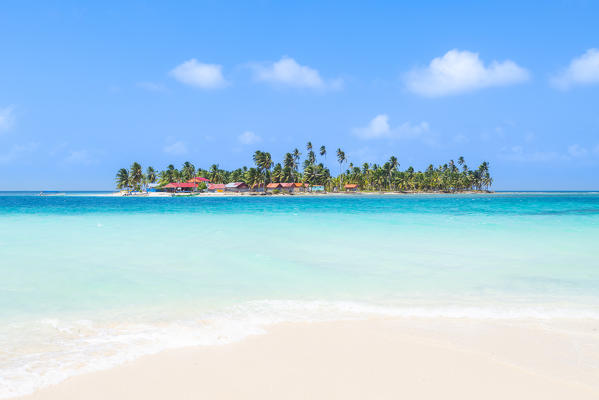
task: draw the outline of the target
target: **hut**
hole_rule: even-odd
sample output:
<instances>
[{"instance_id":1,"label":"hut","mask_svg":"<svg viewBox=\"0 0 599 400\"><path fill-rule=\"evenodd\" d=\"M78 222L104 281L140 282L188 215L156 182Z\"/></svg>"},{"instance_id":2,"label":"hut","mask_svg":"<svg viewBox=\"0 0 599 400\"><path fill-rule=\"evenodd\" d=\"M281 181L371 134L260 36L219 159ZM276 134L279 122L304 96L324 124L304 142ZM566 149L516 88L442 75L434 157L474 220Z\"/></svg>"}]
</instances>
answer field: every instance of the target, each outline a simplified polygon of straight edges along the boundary
<instances>
[{"instance_id":1,"label":"hut","mask_svg":"<svg viewBox=\"0 0 599 400\"><path fill-rule=\"evenodd\" d=\"M293 192L305 192L307 187L308 187L308 184L304 183L293 183Z\"/></svg>"},{"instance_id":2,"label":"hut","mask_svg":"<svg viewBox=\"0 0 599 400\"><path fill-rule=\"evenodd\" d=\"M202 177L194 177L187 181L187 182L192 183L200 184L198 183L204 183L208 184L210 181L209 179Z\"/></svg>"},{"instance_id":3,"label":"hut","mask_svg":"<svg viewBox=\"0 0 599 400\"><path fill-rule=\"evenodd\" d=\"M272 192L275 190L281 190L282 188L282 187L281 183L274 183L274 182L266 185L266 191L268 192Z\"/></svg>"},{"instance_id":4,"label":"hut","mask_svg":"<svg viewBox=\"0 0 599 400\"><path fill-rule=\"evenodd\" d=\"M184 191L189 192L193 191L197 188L197 184L193 183L183 182L173 182L164 186L163 188L170 192Z\"/></svg>"},{"instance_id":5,"label":"hut","mask_svg":"<svg viewBox=\"0 0 599 400\"><path fill-rule=\"evenodd\" d=\"M281 183L281 191L289 194L293 193L295 185L294 183Z\"/></svg>"},{"instance_id":6,"label":"hut","mask_svg":"<svg viewBox=\"0 0 599 400\"><path fill-rule=\"evenodd\" d=\"M208 192L215 193L215 192L222 193L225 191L225 184L214 184L210 183L212 184L208 184L207 189Z\"/></svg>"},{"instance_id":7,"label":"hut","mask_svg":"<svg viewBox=\"0 0 599 400\"><path fill-rule=\"evenodd\" d=\"M249 186L244 182L232 182L227 184L226 183L225 188L224 187L225 192L236 192L236 193L249 191Z\"/></svg>"},{"instance_id":8,"label":"hut","mask_svg":"<svg viewBox=\"0 0 599 400\"><path fill-rule=\"evenodd\" d=\"M358 190L358 185L356 184L345 184L344 187L346 192L357 192Z\"/></svg>"}]
</instances>

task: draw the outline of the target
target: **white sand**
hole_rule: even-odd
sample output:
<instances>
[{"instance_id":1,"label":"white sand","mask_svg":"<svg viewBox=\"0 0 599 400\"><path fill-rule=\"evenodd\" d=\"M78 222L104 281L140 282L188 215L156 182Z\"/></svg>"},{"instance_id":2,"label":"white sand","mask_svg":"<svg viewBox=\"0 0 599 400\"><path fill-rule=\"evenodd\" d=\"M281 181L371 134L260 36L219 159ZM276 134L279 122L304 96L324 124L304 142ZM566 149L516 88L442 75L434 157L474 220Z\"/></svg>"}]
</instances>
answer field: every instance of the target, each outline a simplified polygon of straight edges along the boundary
<instances>
[{"instance_id":1,"label":"white sand","mask_svg":"<svg viewBox=\"0 0 599 400\"><path fill-rule=\"evenodd\" d=\"M66 400L76 399L322 399L599 399L599 321L583 321L556 324L544 322L509 322L438 319L375 319L377 320L289 324L273 326L266 335L253 336L241 342L221 346L188 348L163 352L113 369L74 377L58 385L42 390L26 399Z\"/></svg>"}]
</instances>

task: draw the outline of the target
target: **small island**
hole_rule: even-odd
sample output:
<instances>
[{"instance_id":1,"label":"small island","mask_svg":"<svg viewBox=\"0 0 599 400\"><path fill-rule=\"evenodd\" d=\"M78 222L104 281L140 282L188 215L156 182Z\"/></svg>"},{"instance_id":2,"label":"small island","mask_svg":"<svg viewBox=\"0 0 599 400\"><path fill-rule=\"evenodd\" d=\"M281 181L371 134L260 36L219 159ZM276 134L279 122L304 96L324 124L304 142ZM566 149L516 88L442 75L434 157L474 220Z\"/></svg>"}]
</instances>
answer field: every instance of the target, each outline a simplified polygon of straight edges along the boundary
<instances>
[{"instance_id":1,"label":"small island","mask_svg":"<svg viewBox=\"0 0 599 400\"><path fill-rule=\"evenodd\" d=\"M339 165L339 172L335 177L325 165L328 150L322 145L318 150L319 160L311 142L306 144L306 154L302 161L302 153L296 148L283 156L282 162L274 162L270 153L258 150L253 155L254 167L245 166L229 171L221 169L215 163L208 169L197 168L189 161L184 163L179 171L173 164L158 172L150 165L144 173L141 163L134 162L129 169L121 168L116 175L116 187L121 190L120 195L175 194L225 193L274 194L327 193L443 193L488 192L493 180L489 171L489 163L485 161L480 164L477 169L470 169L462 157L437 166L430 164L425 171L417 171L411 166L402 171L397 157L391 156L388 161L381 165L374 163L363 163L360 167L348 161L344 151L339 147L336 152L336 160Z\"/></svg>"}]
</instances>

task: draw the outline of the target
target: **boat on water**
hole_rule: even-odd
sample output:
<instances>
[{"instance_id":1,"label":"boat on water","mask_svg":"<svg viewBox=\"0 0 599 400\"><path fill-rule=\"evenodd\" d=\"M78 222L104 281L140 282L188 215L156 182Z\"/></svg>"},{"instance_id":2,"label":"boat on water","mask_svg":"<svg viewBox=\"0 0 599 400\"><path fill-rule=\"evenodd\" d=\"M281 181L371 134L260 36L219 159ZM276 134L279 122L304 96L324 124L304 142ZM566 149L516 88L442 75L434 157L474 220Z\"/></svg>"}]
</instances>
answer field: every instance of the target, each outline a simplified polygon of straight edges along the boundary
<instances>
[{"instance_id":1,"label":"boat on water","mask_svg":"<svg viewBox=\"0 0 599 400\"><path fill-rule=\"evenodd\" d=\"M41 192L40 191L39 196L66 196L66 193L47 193Z\"/></svg>"}]
</instances>

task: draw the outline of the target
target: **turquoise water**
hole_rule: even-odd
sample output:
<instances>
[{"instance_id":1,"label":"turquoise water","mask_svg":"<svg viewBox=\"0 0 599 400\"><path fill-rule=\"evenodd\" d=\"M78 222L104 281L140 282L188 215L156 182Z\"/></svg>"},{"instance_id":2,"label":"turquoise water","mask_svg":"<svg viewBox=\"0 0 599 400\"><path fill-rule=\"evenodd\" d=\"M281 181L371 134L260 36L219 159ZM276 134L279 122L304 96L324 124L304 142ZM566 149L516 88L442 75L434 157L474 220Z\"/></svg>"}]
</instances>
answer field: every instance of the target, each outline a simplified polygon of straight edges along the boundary
<instances>
[{"instance_id":1,"label":"turquoise water","mask_svg":"<svg viewBox=\"0 0 599 400\"><path fill-rule=\"evenodd\" d=\"M478 318L599 318L599 194L583 193L405 196L142 198L10 195L0 195L0 398L22 394L77 373L109 366L162 349L187 345L227 343L261 331L266 324L281 321L357 318L373 315L474 317Z\"/></svg>"}]
</instances>

